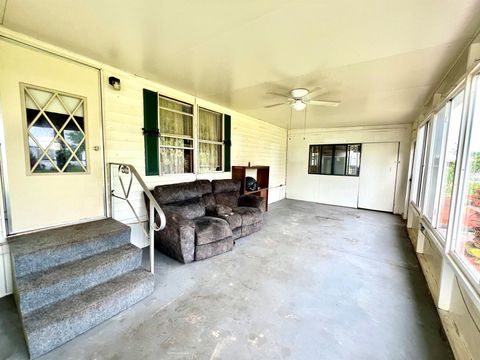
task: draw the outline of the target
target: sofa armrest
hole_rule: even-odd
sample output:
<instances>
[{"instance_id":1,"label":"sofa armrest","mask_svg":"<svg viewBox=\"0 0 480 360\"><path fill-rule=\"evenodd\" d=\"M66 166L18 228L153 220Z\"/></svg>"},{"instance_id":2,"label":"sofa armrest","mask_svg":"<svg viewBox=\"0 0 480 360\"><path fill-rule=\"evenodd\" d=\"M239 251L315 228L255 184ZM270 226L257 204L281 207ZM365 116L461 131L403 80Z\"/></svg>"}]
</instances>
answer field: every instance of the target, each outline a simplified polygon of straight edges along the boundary
<instances>
[{"instance_id":1,"label":"sofa armrest","mask_svg":"<svg viewBox=\"0 0 480 360\"><path fill-rule=\"evenodd\" d=\"M254 207L259 209L264 212L265 206L265 201L262 197L254 195L241 195L238 201L238 205L242 207Z\"/></svg>"},{"instance_id":2,"label":"sofa armrest","mask_svg":"<svg viewBox=\"0 0 480 360\"><path fill-rule=\"evenodd\" d=\"M174 212L164 211L166 218L166 225L163 230L155 232L155 247L160 251L170 256L183 263L188 263L194 261L195 245L195 225L193 221L182 216Z\"/></svg>"}]
</instances>

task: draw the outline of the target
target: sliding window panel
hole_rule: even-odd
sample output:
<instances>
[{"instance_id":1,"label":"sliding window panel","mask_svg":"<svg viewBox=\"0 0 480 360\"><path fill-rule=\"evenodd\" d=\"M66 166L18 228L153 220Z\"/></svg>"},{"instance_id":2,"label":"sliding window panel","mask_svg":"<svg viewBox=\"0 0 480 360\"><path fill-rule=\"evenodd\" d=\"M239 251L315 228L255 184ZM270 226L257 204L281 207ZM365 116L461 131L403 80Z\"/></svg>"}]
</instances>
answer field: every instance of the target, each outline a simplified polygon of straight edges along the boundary
<instances>
[{"instance_id":1,"label":"sliding window panel","mask_svg":"<svg viewBox=\"0 0 480 360\"><path fill-rule=\"evenodd\" d=\"M223 125L222 127L223 119L223 115L220 113L214 112L203 108L199 108L199 133L198 135L200 140L216 142L222 143L223 139Z\"/></svg>"},{"instance_id":2,"label":"sliding window panel","mask_svg":"<svg viewBox=\"0 0 480 360\"><path fill-rule=\"evenodd\" d=\"M467 266L470 271L478 280L480 276L480 143L479 139L480 129L480 83L478 75L474 82L472 97L472 112L469 135L465 142L465 173L461 181L460 189L463 189L460 195L460 212L459 216L455 218L456 232L453 237L453 241L455 245L455 251Z\"/></svg>"},{"instance_id":3,"label":"sliding window panel","mask_svg":"<svg viewBox=\"0 0 480 360\"><path fill-rule=\"evenodd\" d=\"M452 196L458 149L462 115L463 108L464 90L451 101L448 125L446 145L442 172L443 170L440 192L439 212L437 222L437 228L439 232L444 239L446 238L449 222L450 209L452 208Z\"/></svg>"},{"instance_id":4,"label":"sliding window panel","mask_svg":"<svg viewBox=\"0 0 480 360\"><path fill-rule=\"evenodd\" d=\"M425 203L424 210L424 214L431 224L434 224L437 213L437 208L439 189L440 182L439 179L440 167L443 155L443 151L445 143L446 132L447 114L449 103L447 103L436 115L431 139L431 146L429 166L429 174L427 179Z\"/></svg>"},{"instance_id":5,"label":"sliding window panel","mask_svg":"<svg viewBox=\"0 0 480 360\"><path fill-rule=\"evenodd\" d=\"M348 151L347 162L346 175L351 176L359 176L360 168L360 160L361 146L360 144L356 144L354 145L348 145Z\"/></svg>"},{"instance_id":6,"label":"sliding window panel","mask_svg":"<svg viewBox=\"0 0 480 360\"><path fill-rule=\"evenodd\" d=\"M424 145L425 133L425 127L423 126L418 129L414 159L414 164L412 178L411 199L417 206L419 205L418 201L420 190L420 186L422 175L422 162Z\"/></svg>"},{"instance_id":7,"label":"sliding window panel","mask_svg":"<svg viewBox=\"0 0 480 360\"><path fill-rule=\"evenodd\" d=\"M334 147L333 174L336 175L345 175L346 168L347 146L345 145L335 145Z\"/></svg>"},{"instance_id":8,"label":"sliding window panel","mask_svg":"<svg viewBox=\"0 0 480 360\"><path fill-rule=\"evenodd\" d=\"M322 146L321 159L321 174L326 175L331 175L332 173L333 152L333 146L331 145L324 145Z\"/></svg>"},{"instance_id":9,"label":"sliding window panel","mask_svg":"<svg viewBox=\"0 0 480 360\"><path fill-rule=\"evenodd\" d=\"M321 152L321 146L319 145L310 145L309 152L309 162L308 173L311 174L320 174Z\"/></svg>"},{"instance_id":10,"label":"sliding window panel","mask_svg":"<svg viewBox=\"0 0 480 360\"><path fill-rule=\"evenodd\" d=\"M199 145L199 172L203 173L208 172L216 172L222 170L222 145L212 143L208 143L200 142Z\"/></svg>"},{"instance_id":11,"label":"sliding window panel","mask_svg":"<svg viewBox=\"0 0 480 360\"><path fill-rule=\"evenodd\" d=\"M430 149L431 129L431 119L424 124L425 131L424 129L423 150L421 160L421 166L419 182L419 188L417 196L417 203L423 215L424 206L426 178L428 175L428 161Z\"/></svg>"}]
</instances>

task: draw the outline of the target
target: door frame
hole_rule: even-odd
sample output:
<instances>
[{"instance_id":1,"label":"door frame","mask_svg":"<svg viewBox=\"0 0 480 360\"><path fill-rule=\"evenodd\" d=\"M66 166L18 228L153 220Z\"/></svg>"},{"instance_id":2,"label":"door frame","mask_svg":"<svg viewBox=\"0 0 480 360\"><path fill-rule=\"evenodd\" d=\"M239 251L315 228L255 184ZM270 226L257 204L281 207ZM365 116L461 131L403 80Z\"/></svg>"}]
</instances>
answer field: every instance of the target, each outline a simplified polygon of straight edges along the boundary
<instances>
[{"instance_id":1,"label":"door frame","mask_svg":"<svg viewBox=\"0 0 480 360\"><path fill-rule=\"evenodd\" d=\"M0 180L2 188L4 209L4 222L5 236L8 238L16 236L20 234L30 233L55 228L107 218L109 214L108 207L106 169L105 148L104 123L105 112L104 99L103 72L99 63L88 61L81 57L61 49L9 30L0 27L0 41L4 41L52 56L56 57L62 60L71 62L94 69L97 73L98 79L99 96L98 100L99 104L99 108L100 156L102 172L102 190L103 216L99 216L91 218L68 222L20 232L12 233L11 225L9 221L11 212L9 192L8 173L8 166L6 163L6 146L3 127L5 120L3 116L1 96L0 94L0 130L1 134L0 141L0 165L2 170L0 174Z\"/></svg>"},{"instance_id":2,"label":"door frame","mask_svg":"<svg viewBox=\"0 0 480 360\"><path fill-rule=\"evenodd\" d=\"M400 162L400 151L401 141L379 141L377 142L371 141L369 142L361 142L362 147L361 158L363 155L363 144L379 144L392 143L397 144L397 153L395 171L395 179L393 191L393 196L392 209L391 211L387 211L367 209L359 207L360 190L360 186L358 187L357 202L357 209L363 209L372 211L376 211L390 213L395 214L395 206L397 198L397 193L396 195L397 190L398 180L398 169ZM362 169L362 159L361 161L359 179L360 180Z\"/></svg>"}]
</instances>

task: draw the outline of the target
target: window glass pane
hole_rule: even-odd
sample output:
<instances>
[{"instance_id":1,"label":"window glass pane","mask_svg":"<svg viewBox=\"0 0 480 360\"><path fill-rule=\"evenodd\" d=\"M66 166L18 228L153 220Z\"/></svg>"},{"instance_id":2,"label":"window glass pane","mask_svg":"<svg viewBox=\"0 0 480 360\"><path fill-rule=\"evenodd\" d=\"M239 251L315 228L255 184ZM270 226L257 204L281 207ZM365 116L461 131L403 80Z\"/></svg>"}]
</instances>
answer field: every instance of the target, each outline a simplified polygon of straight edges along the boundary
<instances>
[{"instance_id":1,"label":"window glass pane","mask_svg":"<svg viewBox=\"0 0 480 360\"><path fill-rule=\"evenodd\" d=\"M321 146L319 145L311 145L310 147L309 162L309 173L312 174L320 174L320 156Z\"/></svg>"},{"instance_id":2,"label":"window glass pane","mask_svg":"<svg viewBox=\"0 0 480 360\"><path fill-rule=\"evenodd\" d=\"M422 214L423 214L425 194L425 180L428 175L428 160L430 152L431 146L431 119L424 124L425 130L423 152L421 162L421 166L417 198L417 203L422 210Z\"/></svg>"},{"instance_id":3,"label":"window glass pane","mask_svg":"<svg viewBox=\"0 0 480 360\"><path fill-rule=\"evenodd\" d=\"M448 222L452 200L451 197L452 193L458 147L460 129L463 104L463 98L464 94L463 91L452 100L451 105L450 116L448 121L447 144L446 142L445 158L443 164L443 172L440 197L438 223L437 227L440 233L445 237L448 229Z\"/></svg>"},{"instance_id":4,"label":"window glass pane","mask_svg":"<svg viewBox=\"0 0 480 360\"><path fill-rule=\"evenodd\" d=\"M333 146L329 145L326 145L322 146L322 153L321 158L322 156L321 165L321 174L325 174L327 175L332 174L332 166L333 150Z\"/></svg>"},{"instance_id":5,"label":"window glass pane","mask_svg":"<svg viewBox=\"0 0 480 360\"><path fill-rule=\"evenodd\" d=\"M199 145L199 172L221 171L222 166L222 146L217 144L203 143L201 142Z\"/></svg>"},{"instance_id":6,"label":"window glass pane","mask_svg":"<svg viewBox=\"0 0 480 360\"><path fill-rule=\"evenodd\" d=\"M472 98L473 102L473 120L470 138L464 187L462 197L460 223L458 227L458 233L455 240L456 244L455 251L464 259L471 269L480 275L480 142L478 136L480 133L480 84L479 77L476 77L476 88Z\"/></svg>"},{"instance_id":7,"label":"window glass pane","mask_svg":"<svg viewBox=\"0 0 480 360\"><path fill-rule=\"evenodd\" d=\"M200 108L199 111L199 139L202 140L213 141L218 142L222 142L223 138L222 133L222 114L210 111Z\"/></svg>"},{"instance_id":8,"label":"window glass pane","mask_svg":"<svg viewBox=\"0 0 480 360\"><path fill-rule=\"evenodd\" d=\"M193 173L193 150L187 149L160 148L160 162L161 174L170 174Z\"/></svg>"},{"instance_id":9,"label":"window glass pane","mask_svg":"<svg viewBox=\"0 0 480 360\"><path fill-rule=\"evenodd\" d=\"M189 137L193 137L193 119L191 116L169 111L169 110L160 109L159 113L160 131L161 134L179 135Z\"/></svg>"},{"instance_id":10,"label":"window glass pane","mask_svg":"<svg viewBox=\"0 0 480 360\"><path fill-rule=\"evenodd\" d=\"M444 106L436 115L435 123L432 138L432 142L429 173L428 182L428 193L426 194L425 207L424 213L431 222L435 214L435 208L437 189L439 169L440 169L440 163L445 135L447 106Z\"/></svg>"},{"instance_id":11,"label":"window glass pane","mask_svg":"<svg viewBox=\"0 0 480 360\"><path fill-rule=\"evenodd\" d=\"M175 99L164 98L166 97L159 96L159 107L164 108L171 109L180 112L188 114L193 114L193 105L174 100Z\"/></svg>"},{"instance_id":12,"label":"window glass pane","mask_svg":"<svg viewBox=\"0 0 480 360\"><path fill-rule=\"evenodd\" d=\"M335 151L334 158L334 174L337 175L345 175L346 158L346 154L347 146L345 145L335 145L334 150Z\"/></svg>"},{"instance_id":13,"label":"window glass pane","mask_svg":"<svg viewBox=\"0 0 480 360\"><path fill-rule=\"evenodd\" d=\"M183 147L188 148L193 148L193 140L184 139L171 137L167 137L161 136L160 138L160 142L161 146Z\"/></svg>"},{"instance_id":14,"label":"window glass pane","mask_svg":"<svg viewBox=\"0 0 480 360\"><path fill-rule=\"evenodd\" d=\"M55 91L38 90L34 88L24 87L25 110L28 136L28 150L30 159L30 170L34 173L65 172L73 171L78 172L87 172L87 166L85 144L84 100L79 97L61 94Z\"/></svg>"},{"instance_id":15,"label":"window glass pane","mask_svg":"<svg viewBox=\"0 0 480 360\"><path fill-rule=\"evenodd\" d=\"M422 157L424 145L425 129L424 125L418 129L417 136L415 152L415 161L413 170L412 179L411 199L414 203L418 205L418 197L420 188L419 185L421 181L422 163Z\"/></svg>"},{"instance_id":16,"label":"window glass pane","mask_svg":"<svg viewBox=\"0 0 480 360\"><path fill-rule=\"evenodd\" d=\"M356 145L348 145L347 171L347 175L355 176L359 176L360 166L360 150L361 146L358 144Z\"/></svg>"}]
</instances>

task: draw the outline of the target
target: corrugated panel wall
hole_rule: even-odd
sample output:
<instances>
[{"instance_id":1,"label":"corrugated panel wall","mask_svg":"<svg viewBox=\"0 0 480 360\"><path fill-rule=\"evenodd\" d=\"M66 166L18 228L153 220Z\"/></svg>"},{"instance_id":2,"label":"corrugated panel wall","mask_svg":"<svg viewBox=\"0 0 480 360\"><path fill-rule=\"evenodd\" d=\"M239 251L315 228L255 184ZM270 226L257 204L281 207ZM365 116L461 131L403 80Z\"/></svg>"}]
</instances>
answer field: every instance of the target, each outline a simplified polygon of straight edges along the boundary
<instances>
[{"instance_id":1,"label":"corrugated panel wall","mask_svg":"<svg viewBox=\"0 0 480 360\"><path fill-rule=\"evenodd\" d=\"M256 165L270 165L270 192L269 203L285 198L286 144L287 130L259 120L254 119L220 107L171 89L166 88L143 79L126 74L115 73L113 75L121 79L122 90L116 91L106 84L104 95L104 123L106 158L107 162L120 162L133 164L141 175L145 173L144 154L144 141L142 133L143 121L143 88L147 88L161 93L168 96L192 103L196 101L199 105L230 114L232 118L232 165L246 165L250 162ZM180 175L150 176L143 178L148 187L152 188L156 185L195 180L195 175L189 174ZM135 219L131 210L125 202L115 199L112 205L113 217L125 223L134 223ZM134 182L132 190L132 204L137 211L142 221L148 219L142 193L138 184ZM197 177L211 180L215 178L230 178L232 173L219 173L217 174L204 174ZM132 234L132 241L138 245L142 246L144 241L139 230L134 228ZM113 178L112 186L118 193L120 189L118 178ZM104 83L107 84L107 79L112 73L104 74Z\"/></svg>"}]
</instances>

